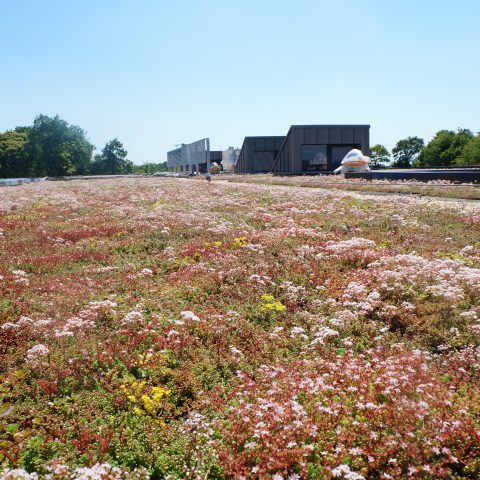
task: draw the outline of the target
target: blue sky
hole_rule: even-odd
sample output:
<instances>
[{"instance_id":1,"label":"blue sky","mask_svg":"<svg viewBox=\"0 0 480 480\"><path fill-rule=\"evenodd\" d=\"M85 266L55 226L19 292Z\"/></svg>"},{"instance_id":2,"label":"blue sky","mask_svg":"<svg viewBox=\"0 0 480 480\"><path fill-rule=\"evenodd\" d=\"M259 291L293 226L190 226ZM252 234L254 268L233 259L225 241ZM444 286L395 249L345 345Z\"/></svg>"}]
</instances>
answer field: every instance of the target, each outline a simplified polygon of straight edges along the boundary
<instances>
[{"instance_id":1,"label":"blue sky","mask_svg":"<svg viewBox=\"0 0 480 480\"><path fill-rule=\"evenodd\" d=\"M0 131L32 123L36 114L58 114L70 123L82 126L98 149L115 136L121 140L135 163L166 160L166 151L183 142L210 136L213 150L240 145L245 135L283 135L291 124L371 123L371 143L382 143L389 148L405 136L418 135L428 141L438 129L464 127L480 132L480 3L476 0L384 0L222 0L187 1L141 0L0 0Z\"/></svg>"}]
</instances>

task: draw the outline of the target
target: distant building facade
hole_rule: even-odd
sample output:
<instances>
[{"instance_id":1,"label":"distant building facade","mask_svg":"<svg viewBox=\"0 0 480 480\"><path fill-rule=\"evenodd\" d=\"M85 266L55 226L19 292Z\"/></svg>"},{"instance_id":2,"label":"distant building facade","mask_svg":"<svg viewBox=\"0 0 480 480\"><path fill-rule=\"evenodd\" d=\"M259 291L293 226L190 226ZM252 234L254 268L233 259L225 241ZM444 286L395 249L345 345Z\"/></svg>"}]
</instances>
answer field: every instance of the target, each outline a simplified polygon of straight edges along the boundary
<instances>
[{"instance_id":1,"label":"distant building facade","mask_svg":"<svg viewBox=\"0 0 480 480\"><path fill-rule=\"evenodd\" d=\"M271 172L275 174L315 174L333 172L340 164L345 155L352 149L360 149L365 155L369 154L370 142L369 135L370 125L292 125L286 136L246 136L240 151L232 147L225 151L210 151L209 139L203 139L187 145L183 144L178 148L169 152L167 156L169 170L205 173L209 168L210 164L215 162L222 166L222 160L229 167L224 170L231 171L233 167L235 173L267 173Z\"/></svg>"},{"instance_id":2,"label":"distant building facade","mask_svg":"<svg viewBox=\"0 0 480 480\"><path fill-rule=\"evenodd\" d=\"M354 148L361 150L365 155L369 155L369 125L294 125L291 126L276 158L271 171L275 173L297 174L330 172L336 169L349 151Z\"/></svg>"},{"instance_id":3,"label":"distant building facade","mask_svg":"<svg viewBox=\"0 0 480 480\"><path fill-rule=\"evenodd\" d=\"M276 158L286 137L282 136L250 136L245 137L235 169L235 173L263 173L270 172L274 164Z\"/></svg>"}]
</instances>

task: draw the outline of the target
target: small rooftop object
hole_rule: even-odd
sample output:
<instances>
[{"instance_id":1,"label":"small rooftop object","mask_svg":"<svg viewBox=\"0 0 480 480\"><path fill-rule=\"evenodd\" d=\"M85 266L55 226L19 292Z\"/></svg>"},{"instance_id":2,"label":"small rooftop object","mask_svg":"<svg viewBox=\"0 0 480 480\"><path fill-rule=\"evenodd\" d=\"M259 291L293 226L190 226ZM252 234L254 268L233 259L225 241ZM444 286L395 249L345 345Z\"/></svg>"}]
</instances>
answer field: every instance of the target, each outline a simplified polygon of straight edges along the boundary
<instances>
[{"instance_id":1,"label":"small rooftop object","mask_svg":"<svg viewBox=\"0 0 480 480\"><path fill-rule=\"evenodd\" d=\"M358 149L351 149L343 159L340 166L336 169L334 171L335 174L339 173L354 172L360 172L369 171L369 163L370 159L368 156L364 156L362 152Z\"/></svg>"},{"instance_id":2,"label":"small rooftop object","mask_svg":"<svg viewBox=\"0 0 480 480\"><path fill-rule=\"evenodd\" d=\"M217 162L213 162L210 167L210 172L208 173L214 174L218 174L220 171L220 167Z\"/></svg>"},{"instance_id":3,"label":"small rooftop object","mask_svg":"<svg viewBox=\"0 0 480 480\"><path fill-rule=\"evenodd\" d=\"M40 177L35 177L31 178L0 178L0 186L14 186L26 184L34 182L41 182L46 180L46 178Z\"/></svg>"}]
</instances>

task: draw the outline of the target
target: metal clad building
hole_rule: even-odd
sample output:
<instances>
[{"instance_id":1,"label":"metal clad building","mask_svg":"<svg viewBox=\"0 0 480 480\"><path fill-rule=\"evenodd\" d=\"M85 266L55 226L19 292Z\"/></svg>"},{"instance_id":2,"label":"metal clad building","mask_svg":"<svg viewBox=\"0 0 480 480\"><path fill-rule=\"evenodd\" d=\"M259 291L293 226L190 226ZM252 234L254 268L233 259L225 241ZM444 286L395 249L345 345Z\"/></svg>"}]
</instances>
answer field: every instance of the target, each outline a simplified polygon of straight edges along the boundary
<instances>
[{"instance_id":1,"label":"metal clad building","mask_svg":"<svg viewBox=\"0 0 480 480\"><path fill-rule=\"evenodd\" d=\"M285 138L284 136L258 136L254 137L245 137L235 169L235 173L263 173L270 172L273 166L278 153Z\"/></svg>"},{"instance_id":2,"label":"metal clad building","mask_svg":"<svg viewBox=\"0 0 480 480\"><path fill-rule=\"evenodd\" d=\"M205 164L207 169L209 168L210 160L210 154L209 139L205 138L189 144L183 144L174 150L167 152L167 165L170 170L191 171L199 172L201 164Z\"/></svg>"},{"instance_id":3,"label":"metal clad building","mask_svg":"<svg viewBox=\"0 0 480 480\"><path fill-rule=\"evenodd\" d=\"M293 174L329 172L337 168L344 157L353 147L359 149L368 156L369 150L369 125L292 125L281 147L271 170L272 172Z\"/></svg>"},{"instance_id":4,"label":"metal clad building","mask_svg":"<svg viewBox=\"0 0 480 480\"><path fill-rule=\"evenodd\" d=\"M183 166L182 157L182 148L184 147L180 147L168 152L167 153L167 165L170 170L176 170L180 169L181 166Z\"/></svg>"}]
</instances>

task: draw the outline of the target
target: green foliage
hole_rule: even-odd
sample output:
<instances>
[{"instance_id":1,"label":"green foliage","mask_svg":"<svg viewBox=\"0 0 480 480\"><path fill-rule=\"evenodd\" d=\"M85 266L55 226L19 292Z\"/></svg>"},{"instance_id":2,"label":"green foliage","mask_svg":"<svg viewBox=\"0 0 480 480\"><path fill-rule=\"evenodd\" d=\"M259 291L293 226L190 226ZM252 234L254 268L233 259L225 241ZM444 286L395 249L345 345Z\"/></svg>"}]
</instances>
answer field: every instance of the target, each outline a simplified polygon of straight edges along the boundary
<instances>
[{"instance_id":1,"label":"green foliage","mask_svg":"<svg viewBox=\"0 0 480 480\"><path fill-rule=\"evenodd\" d=\"M28 442L27 447L22 453L21 461L24 468L28 471L32 472L36 470L41 470L45 461L45 449L43 446L44 442L44 438L41 436L37 436L31 438Z\"/></svg>"},{"instance_id":2,"label":"green foliage","mask_svg":"<svg viewBox=\"0 0 480 480\"><path fill-rule=\"evenodd\" d=\"M455 163L459 165L480 165L480 133L479 133L469 141L463 148L461 155L457 158Z\"/></svg>"},{"instance_id":3,"label":"green foliage","mask_svg":"<svg viewBox=\"0 0 480 480\"><path fill-rule=\"evenodd\" d=\"M92 164L91 171L92 173L101 174L117 174L132 173L134 167L132 162L126 158L128 153L123 147L123 144L116 138L106 143L100 155L96 155Z\"/></svg>"},{"instance_id":4,"label":"green foliage","mask_svg":"<svg viewBox=\"0 0 480 480\"><path fill-rule=\"evenodd\" d=\"M418 137L410 137L398 141L394 148L392 149L392 153L394 160L392 167L397 168L411 168L413 161L420 152L424 146L424 140Z\"/></svg>"},{"instance_id":5,"label":"green foliage","mask_svg":"<svg viewBox=\"0 0 480 480\"><path fill-rule=\"evenodd\" d=\"M380 144L377 144L370 148L370 167L373 169L385 168L390 161L390 154L386 147Z\"/></svg>"},{"instance_id":6,"label":"green foliage","mask_svg":"<svg viewBox=\"0 0 480 480\"><path fill-rule=\"evenodd\" d=\"M84 130L77 126L71 125L57 115L51 118L45 115L39 115L34 121L33 125L29 132L26 148L29 159L31 172L36 176L58 176L87 173L91 157L94 147L86 138Z\"/></svg>"},{"instance_id":7,"label":"green foliage","mask_svg":"<svg viewBox=\"0 0 480 480\"><path fill-rule=\"evenodd\" d=\"M439 130L434 137L422 150L414 162L414 166L447 166L456 164L466 145L469 144L474 137L472 132L467 129L459 129L455 132L450 130ZM476 160L480 163L480 157Z\"/></svg>"},{"instance_id":8,"label":"green foliage","mask_svg":"<svg viewBox=\"0 0 480 480\"><path fill-rule=\"evenodd\" d=\"M115 139L108 142L100 154L92 161L92 155L95 147L89 142L83 129L75 125L71 125L59 116L50 117L45 115L39 115L35 119L32 127L18 127L0 134L0 178L57 176L74 175L82 175L90 173L105 174L132 173L134 169L133 163L126 158L127 152L119 140ZM166 164L149 164L139 167L139 171L150 173L157 171L166 170Z\"/></svg>"},{"instance_id":9,"label":"green foliage","mask_svg":"<svg viewBox=\"0 0 480 480\"><path fill-rule=\"evenodd\" d=\"M416 137L409 137L398 141L396 145L392 148L392 153L394 160L392 167L397 168L411 168L413 162L422 149L424 145L423 139Z\"/></svg>"},{"instance_id":10,"label":"green foliage","mask_svg":"<svg viewBox=\"0 0 480 480\"><path fill-rule=\"evenodd\" d=\"M0 177L3 178L28 176L32 173L29 167L28 157L25 148L28 137L28 128L19 128L1 133L0 134Z\"/></svg>"},{"instance_id":11,"label":"green foliage","mask_svg":"<svg viewBox=\"0 0 480 480\"><path fill-rule=\"evenodd\" d=\"M135 165L133 171L134 173L138 173L153 174L157 172L164 172L168 171L168 168L166 160L165 162L158 163L148 162L141 165Z\"/></svg>"}]
</instances>

